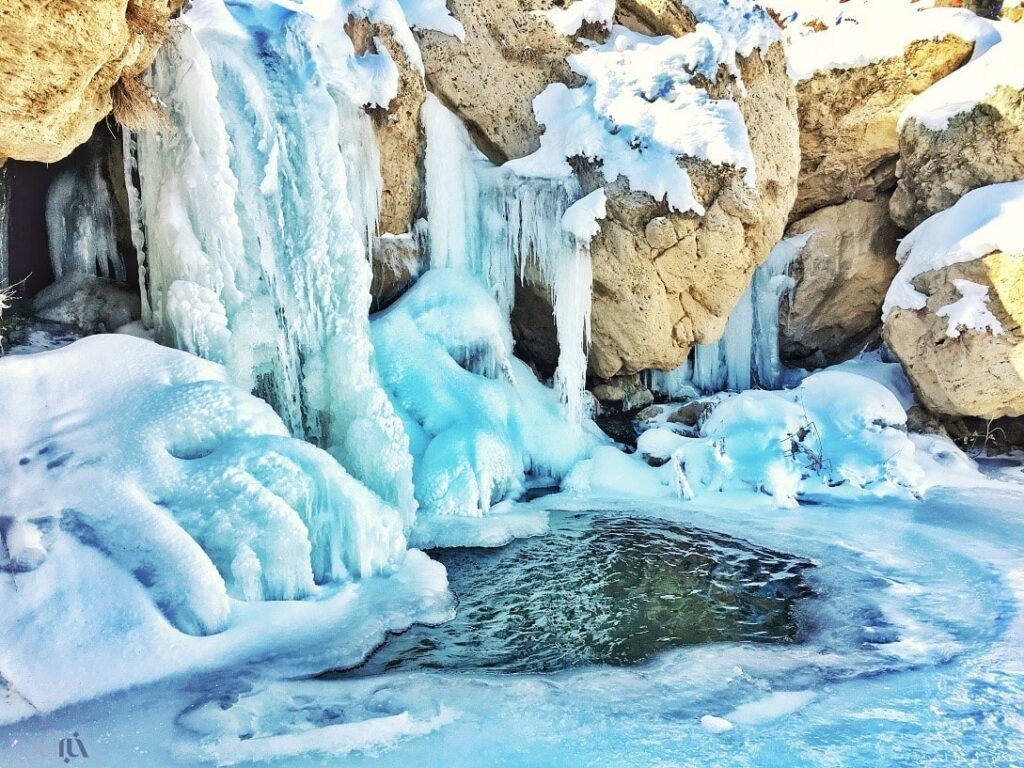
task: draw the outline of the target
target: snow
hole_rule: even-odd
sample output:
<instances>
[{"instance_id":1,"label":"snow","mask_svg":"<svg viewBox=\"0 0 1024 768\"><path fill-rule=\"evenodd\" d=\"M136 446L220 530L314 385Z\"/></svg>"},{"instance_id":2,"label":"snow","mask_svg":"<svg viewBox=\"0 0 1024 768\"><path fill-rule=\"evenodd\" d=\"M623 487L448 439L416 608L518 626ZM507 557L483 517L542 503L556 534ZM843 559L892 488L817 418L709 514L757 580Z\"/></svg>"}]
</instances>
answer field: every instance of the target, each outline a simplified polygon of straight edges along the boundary
<instances>
[{"instance_id":1,"label":"snow","mask_svg":"<svg viewBox=\"0 0 1024 768\"><path fill-rule=\"evenodd\" d=\"M726 716L726 720L737 725L758 725L769 722L793 713L804 707L816 698L817 694L813 691L779 691L759 700L745 703L739 706Z\"/></svg>"},{"instance_id":2,"label":"snow","mask_svg":"<svg viewBox=\"0 0 1024 768\"><path fill-rule=\"evenodd\" d=\"M914 42L940 39L949 35L955 35L984 49L995 39L993 24L966 10L931 7L934 3L915 0L767 0L766 4L778 13L783 21L789 71L792 78L799 81L809 79L819 72L857 68L895 57L903 57L905 49ZM824 24L825 30L818 31L813 24Z\"/></svg>"},{"instance_id":3,"label":"snow","mask_svg":"<svg viewBox=\"0 0 1024 768\"><path fill-rule=\"evenodd\" d=\"M598 24L608 27L614 19L616 5L615 0L573 0L571 4L565 8L556 7L541 12L559 33L568 36L575 35L584 23Z\"/></svg>"},{"instance_id":4,"label":"snow","mask_svg":"<svg viewBox=\"0 0 1024 768\"><path fill-rule=\"evenodd\" d=\"M1024 90L1024 29L1020 24L1004 21L994 23L996 39L979 56L977 51L972 61L934 84L908 104L899 121L900 129L911 119L931 131L944 131L955 116L968 112L981 102L995 94L999 88L1008 88L1017 91Z\"/></svg>"},{"instance_id":5,"label":"snow","mask_svg":"<svg viewBox=\"0 0 1024 768\"><path fill-rule=\"evenodd\" d=\"M603 188L599 188L572 204L564 213L561 220L563 229L571 234L580 243L588 244L600 231L599 221L607 216L606 210L607 198Z\"/></svg>"},{"instance_id":6,"label":"snow","mask_svg":"<svg viewBox=\"0 0 1024 768\"><path fill-rule=\"evenodd\" d=\"M398 0L410 26L424 30L434 30L455 37L461 41L465 40L465 31L463 25L448 12L446 0Z\"/></svg>"},{"instance_id":7,"label":"snow","mask_svg":"<svg viewBox=\"0 0 1024 768\"><path fill-rule=\"evenodd\" d=\"M142 183L133 205L136 237L141 240L146 291L142 318L157 339L226 365L234 384L265 397L284 419L290 433L325 447L360 481L403 512L407 528L414 516L411 461L405 433L373 370L368 318L371 274L369 260L380 192L379 164L369 120L337 84L339 78L359 84L348 65L351 44L341 26L273 6L222 5L215 0L201 0L183 15L188 28L161 50L150 79L167 108L174 128L145 131L126 145ZM312 14L328 7L323 4L306 8Z\"/></svg>"},{"instance_id":8,"label":"snow","mask_svg":"<svg viewBox=\"0 0 1024 768\"><path fill-rule=\"evenodd\" d=\"M734 727L732 723L723 718L711 715L705 715L700 718L701 726L709 732L715 734L723 733L730 730Z\"/></svg>"},{"instance_id":9,"label":"snow","mask_svg":"<svg viewBox=\"0 0 1024 768\"><path fill-rule=\"evenodd\" d=\"M953 284L962 297L958 302L941 307L936 313L939 317L948 317L947 337L959 338L962 331L967 330L983 332L990 331L997 336L1003 335L1004 331L1001 324L988 308L990 299L988 286L982 285L963 279L954 279Z\"/></svg>"},{"instance_id":10,"label":"snow","mask_svg":"<svg viewBox=\"0 0 1024 768\"><path fill-rule=\"evenodd\" d=\"M467 271L432 268L398 301L372 319L373 344L382 381L405 424L414 456L416 494L423 516L484 516L493 505L523 493L527 474L559 479L587 452L589 441L582 426L565 423L557 393L538 382L529 368L511 355L512 339L507 321L489 293Z\"/></svg>"},{"instance_id":11,"label":"snow","mask_svg":"<svg viewBox=\"0 0 1024 768\"><path fill-rule=\"evenodd\" d=\"M756 169L744 121L737 104L729 99L715 99L693 82L696 75L714 80L723 65L737 78L736 54L750 55L755 48L766 49L777 37L774 25L761 8L748 0L734 3L706 0L690 4L700 22L694 32L678 38L645 36L618 25L612 26L605 43L589 43L585 50L566 58L573 71L587 79L583 86L571 89L560 83L550 85L533 101L536 120L545 127L537 153L507 162L505 167L525 176L544 178L567 178L573 173L567 160L578 156L601 162L603 175L610 182L623 175L634 191L644 191L678 211L694 211L703 216L703 207L695 198L689 173L676 160L680 157L701 158L712 163L744 170L747 183L754 184ZM563 10L571 14L575 5Z\"/></svg>"},{"instance_id":12,"label":"snow","mask_svg":"<svg viewBox=\"0 0 1024 768\"><path fill-rule=\"evenodd\" d=\"M0 464L7 481L0 489L0 509L5 510L0 585L0 671L39 711L196 667L210 667L297 642L295 619L304 616L312 636L324 626L355 620L369 637L409 622L419 612L446 610L443 569L406 549L402 514L354 480L328 453L289 436L283 422L266 403L230 385L223 366L125 334L85 337L59 350L0 359L0 422L5 425ZM371 609L380 615L358 617L359 597L378 577L396 597L392 612ZM356 658L369 647L354 639Z\"/></svg>"},{"instance_id":13,"label":"snow","mask_svg":"<svg viewBox=\"0 0 1024 768\"><path fill-rule=\"evenodd\" d=\"M997 251L1012 255L1024 255L1024 229L1019 226L1024 217L1024 182L1011 182L983 187L967 193L952 207L929 218L903 239L897 251L897 258L901 267L887 293L883 307L883 320L895 309L924 309L928 298L913 287L913 280L923 273L978 259Z\"/></svg>"}]
</instances>

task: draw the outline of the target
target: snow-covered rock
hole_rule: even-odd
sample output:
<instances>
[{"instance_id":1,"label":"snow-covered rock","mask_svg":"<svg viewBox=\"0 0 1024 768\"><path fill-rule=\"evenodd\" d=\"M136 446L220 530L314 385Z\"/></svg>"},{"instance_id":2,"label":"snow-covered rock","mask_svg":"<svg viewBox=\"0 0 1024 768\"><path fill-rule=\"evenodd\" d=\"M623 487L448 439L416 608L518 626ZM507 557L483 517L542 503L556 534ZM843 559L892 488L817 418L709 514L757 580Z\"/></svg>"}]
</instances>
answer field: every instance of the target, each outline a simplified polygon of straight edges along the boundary
<instances>
[{"instance_id":1,"label":"snow-covered rock","mask_svg":"<svg viewBox=\"0 0 1024 768\"><path fill-rule=\"evenodd\" d=\"M930 216L951 206L966 193L983 186L1024 178L1024 26L1001 21L997 25L999 41L968 64L930 88L911 102L901 116L899 180L891 205L892 218L904 229L912 229Z\"/></svg>"},{"instance_id":2,"label":"snow-covered rock","mask_svg":"<svg viewBox=\"0 0 1024 768\"><path fill-rule=\"evenodd\" d=\"M802 157L799 191L792 215L795 219L820 208L853 199L870 199L893 186L898 147L897 120L909 100L969 61L976 42L991 34L991 25L964 10L930 7L932 3L907 0L773 0L767 3L783 25L790 71L797 82Z\"/></svg>"},{"instance_id":3,"label":"snow-covered rock","mask_svg":"<svg viewBox=\"0 0 1024 768\"><path fill-rule=\"evenodd\" d=\"M989 419L1024 415L1024 335L1024 238L1020 224L1024 213L1024 181L983 187L967 194L952 207L928 219L903 240L897 255L903 264L886 297L884 333L887 343L904 365L922 403L932 411L951 416L969 416Z\"/></svg>"},{"instance_id":4,"label":"snow-covered rock","mask_svg":"<svg viewBox=\"0 0 1024 768\"><path fill-rule=\"evenodd\" d=\"M780 315L781 347L784 358L818 367L848 357L880 330L882 301L897 270L895 255L899 232L888 216L888 197L883 196L871 202L855 200L821 209L793 223L787 231L787 236L805 235L806 239L793 263L794 288L784 296Z\"/></svg>"}]
</instances>

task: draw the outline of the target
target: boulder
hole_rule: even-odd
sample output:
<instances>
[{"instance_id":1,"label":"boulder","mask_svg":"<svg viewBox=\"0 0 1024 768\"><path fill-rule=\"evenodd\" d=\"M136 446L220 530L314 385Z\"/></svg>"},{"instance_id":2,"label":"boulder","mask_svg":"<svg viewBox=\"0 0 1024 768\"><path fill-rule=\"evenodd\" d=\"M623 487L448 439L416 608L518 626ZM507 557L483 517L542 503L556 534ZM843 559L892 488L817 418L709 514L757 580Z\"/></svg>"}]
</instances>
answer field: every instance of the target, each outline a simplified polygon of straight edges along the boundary
<instances>
[{"instance_id":1,"label":"boulder","mask_svg":"<svg viewBox=\"0 0 1024 768\"><path fill-rule=\"evenodd\" d=\"M1024 416L1024 280L1023 255L1013 255L997 251L982 258L922 273L913 280L913 287L927 296L927 306L921 309L894 308L884 323L884 339L903 365L922 404L932 412L946 416L992 419ZM961 331L958 337L948 335L950 320L938 312L963 299L953 280L965 280L988 288L988 309L1002 328L1000 334L986 329Z\"/></svg>"},{"instance_id":2,"label":"boulder","mask_svg":"<svg viewBox=\"0 0 1024 768\"><path fill-rule=\"evenodd\" d=\"M89 138L96 123L111 112L116 97L139 93L138 76L149 66L164 35L172 12L181 4L160 0L65 0L59 3L40 3L33 0L0 0L0 145L0 157L46 162L58 161Z\"/></svg>"},{"instance_id":3,"label":"boulder","mask_svg":"<svg viewBox=\"0 0 1024 768\"><path fill-rule=\"evenodd\" d=\"M141 301L138 289L93 275L78 273L69 273L42 291L34 298L32 307L34 315L41 319L70 326L86 334L110 333L141 318Z\"/></svg>"},{"instance_id":4,"label":"boulder","mask_svg":"<svg viewBox=\"0 0 1024 768\"><path fill-rule=\"evenodd\" d=\"M821 209L793 223L787 231L787 237L805 236L806 240L793 261L794 286L780 313L780 346L785 359L810 367L819 367L851 357L880 329L882 304L889 286L897 271L895 255L900 232L888 217L889 200L885 195L871 202L855 200Z\"/></svg>"},{"instance_id":5,"label":"boulder","mask_svg":"<svg viewBox=\"0 0 1024 768\"><path fill-rule=\"evenodd\" d=\"M892 198L891 213L894 220L905 229L912 229L929 217L952 206L967 193L980 187L1024 178L1024 74L1021 70L1024 31L1016 25L1004 23L998 25L1002 39L978 58L913 101L906 110L900 132L900 160L897 168L898 186Z\"/></svg>"},{"instance_id":6,"label":"boulder","mask_svg":"<svg viewBox=\"0 0 1024 768\"><path fill-rule=\"evenodd\" d=\"M853 68L822 71L798 83L801 161L799 190L792 214L794 220L820 208L853 199L873 199L879 192L891 190L895 184L896 163L899 152L898 120L905 107L914 97L966 63L972 55L974 44L953 34L940 39L915 41L907 47L902 57L895 57Z\"/></svg>"}]
</instances>

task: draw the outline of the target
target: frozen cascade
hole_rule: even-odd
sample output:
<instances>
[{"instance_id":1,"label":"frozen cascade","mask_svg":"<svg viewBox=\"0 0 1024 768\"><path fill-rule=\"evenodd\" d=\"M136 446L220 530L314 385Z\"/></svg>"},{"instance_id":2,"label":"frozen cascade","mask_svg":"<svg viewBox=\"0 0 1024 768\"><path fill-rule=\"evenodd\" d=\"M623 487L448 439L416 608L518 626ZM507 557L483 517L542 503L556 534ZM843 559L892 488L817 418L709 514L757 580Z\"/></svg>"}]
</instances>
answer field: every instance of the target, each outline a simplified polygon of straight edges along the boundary
<instances>
[{"instance_id":1,"label":"frozen cascade","mask_svg":"<svg viewBox=\"0 0 1024 768\"><path fill-rule=\"evenodd\" d=\"M514 304L517 269L520 280L538 279L550 290L560 351L555 383L564 403L566 415L577 424L582 419L590 317L591 270L589 247L563 228L562 216L582 192L574 178L550 179L524 177L491 163L475 146L462 122L430 93L422 112L427 135L426 176L428 218L426 228L431 268L464 269L478 278L493 296L507 318Z\"/></svg>"},{"instance_id":2,"label":"frozen cascade","mask_svg":"<svg viewBox=\"0 0 1024 768\"><path fill-rule=\"evenodd\" d=\"M718 342L695 346L692 357L676 370L667 372L651 371L647 374L648 385L654 390L669 397L680 397L725 390L742 391L757 387L774 390L781 386L784 370L779 351L779 318L781 297L794 286L789 273L792 262L809 239L810 233L783 239L772 251L767 260L756 269L750 287L743 295L730 315L724 334Z\"/></svg>"},{"instance_id":3,"label":"frozen cascade","mask_svg":"<svg viewBox=\"0 0 1024 768\"><path fill-rule=\"evenodd\" d=\"M137 215L133 234L140 247L147 319L160 339L227 366L237 383L270 401L293 433L324 447L372 491L403 511L407 528L415 511L408 439L374 369L368 317L371 278L367 240L376 223L380 181L377 152L366 116L346 96L351 50L340 19L319 20L275 6L224 5L210 0L195 3L185 18L188 27L174 45L164 46L153 70L151 83L167 107L172 126L144 133L126 143L128 170L137 170L141 191L130 202Z\"/></svg>"},{"instance_id":4,"label":"frozen cascade","mask_svg":"<svg viewBox=\"0 0 1024 768\"><path fill-rule=\"evenodd\" d=\"M54 276L58 280L68 273L94 274L123 282L126 278L125 266L117 247L113 217L113 207L100 156L92 152L83 165L68 168L54 179L47 194L46 215L50 253Z\"/></svg>"}]
</instances>

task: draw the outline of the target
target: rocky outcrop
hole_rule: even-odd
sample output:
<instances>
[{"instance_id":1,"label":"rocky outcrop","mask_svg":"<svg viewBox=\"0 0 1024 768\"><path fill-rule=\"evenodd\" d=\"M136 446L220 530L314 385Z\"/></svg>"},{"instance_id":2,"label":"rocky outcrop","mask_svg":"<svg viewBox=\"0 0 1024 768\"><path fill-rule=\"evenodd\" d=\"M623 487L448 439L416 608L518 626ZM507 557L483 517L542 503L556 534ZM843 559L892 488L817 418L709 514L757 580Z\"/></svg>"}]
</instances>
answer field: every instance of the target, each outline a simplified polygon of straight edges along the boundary
<instances>
[{"instance_id":1,"label":"rocky outcrop","mask_svg":"<svg viewBox=\"0 0 1024 768\"><path fill-rule=\"evenodd\" d=\"M798 158L794 92L786 74L781 44L762 54L758 53L741 62L741 73L747 92L736 97L745 119L757 168L757 186L749 188L738 171L684 159L706 213L702 218L692 214L673 214L648 196L631 192L621 183L609 186L608 216L591 245L594 276L591 370L601 378L653 368L668 370L680 365L693 345L712 342L720 338L733 307L748 286L753 272L780 238L794 194Z\"/></svg>"},{"instance_id":2,"label":"rocky outcrop","mask_svg":"<svg viewBox=\"0 0 1024 768\"><path fill-rule=\"evenodd\" d=\"M800 128L801 166L799 190L792 214L795 219L820 208L853 199L872 200L878 192L893 189L899 145L897 125L900 114L912 98L966 63L971 58L973 43L951 35L939 40L918 41L906 48L904 56L885 60L856 68L820 72L798 84Z\"/></svg>"},{"instance_id":3,"label":"rocky outcrop","mask_svg":"<svg viewBox=\"0 0 1024 768\"><path fill-rule=\"evenodd\" d=\"M47 162L59 160L88 139L96 123L110 113L118 99L127 115L139 95L138 76L148 67L167 32L168 19L181 3L160 0L65 0L59 3L39 3L32 0L1 0L0 5L0 147L0 157Z\"/></svg>"},{"instance_id":4,"label":"rocky outcrop","mask_svg":"<svg viewBox=\"0 0 1024 768\"><path fill-rule=\"evenodd\" d=\"M884 339L903 364L921 402L929 411L946 416L992 419L1024 415L1024 273L1021 267L1023 256L995 252L983 258L923 273L914 279L913 286L927 296L927 307L918 310L899 308L893 310L885 322ZM1002 333L996 334L989 330L964 330L955 339L947 334L949 321L937 313L963 298L953 283L956 278L989 287L988 309L1001 326Z\"/></svg>"},{"instance_id":5,"label":"rocky outcrop","mask_svg":"<svg viewBox=\"0 0 1024 768\"><path fill-rule=\"evenodd\" d=\"M792 271L795 284L780 313L780 344L784 358L807 367L818 367L842 360L857 352L880 329L882 304L889 286L897 271L895 256L899 231L888 217L888 197L883 196L872 202L856 200L824 208L792 224L787 231L787 237L804 235L807 239L793 262Z\"/></svg>"},{"instance_id":6,"label":"rocky outcrop","mask_svg":"<svg viewBox=\"0 0 1024 768\"><path fill-rule=\"evenodd\" d=\"M745 118L756 166L756 185L747 187L742 171L688 158L683 159L706 215L671 213L665 203L629 189L623 179L605 179L596 166L579 163L584 192L603 185L608 195L608 215L591 244L594 277L590 371L605 379L650 368L671 369L682 363L693 344L714 341L722 334L730 311L749 284L753 271L780 237L793 198L799 160L795 90L787 75L782 47L778 44L738 61L745 92L724 70L707 88L714 98L735 98ZM557 32L538 11L552 7L552 2L507 0L484 3L455 0L448 6L466 28L466 42L432 32L420 33L429 88L464 121L478 147L495 162L527 155L536 149L542 132L533 115L532 100L552 82L580 85L581 79L570 70L564 59L582 44ZM545 366L552 358L551 323L531 319L551 312L545 287L527 285L520 288L514 322L520 349ZM648 0L620 1L615 21L647 35L679 35L694 31L696 20L684 6ZM589 30L599 38L602 30Z\"/></svg>"},{"instance_id":7,"label":"rocky outcrop","mask_svg":"<svg viewBox=\"0 0 1024 768\"><path fill-rule=\"evenodd\" d=\"M582 46L571 38L559 34L538 11L550 8L554 3L549 0L449 0L448 8L465 28L465 41L438 32L424 31L419 34L429 90L461 117L480 149L496 162L524 156L536 150L541 130L533 117L532 100L552 82L579 84L580 80L570 69L564 57Z\"/></svg>"},{"instance_id":8,"label":"rocky outcrop","mask_svg":"<svg viewBox=\"0 0 1024 768\"><path fill-rule=\"evenodd\" d=\"M891 212L893 219L905 229L912 229L929 217L952 206L965 194L980 187L1024 178L1024 89L999 84L987 95L981 95L976 105L951 117L926 115L907 119L900 133L900 159L897 171L899 182L892 199ZM953 76L958 80L971 83L973 64ZM1002 51L992 51L978 60L998 56ZM963 98L962 92L954 89L949 98ZM1014 56L1005 56L1008 67L1016 64ZM1006 76L1019 78L1019 74L1007 69ZM1024 44L1023 35L1020 40L1002 44ZM977 85L984 90L984 82Z\"/></svg>"}]
</instances>

